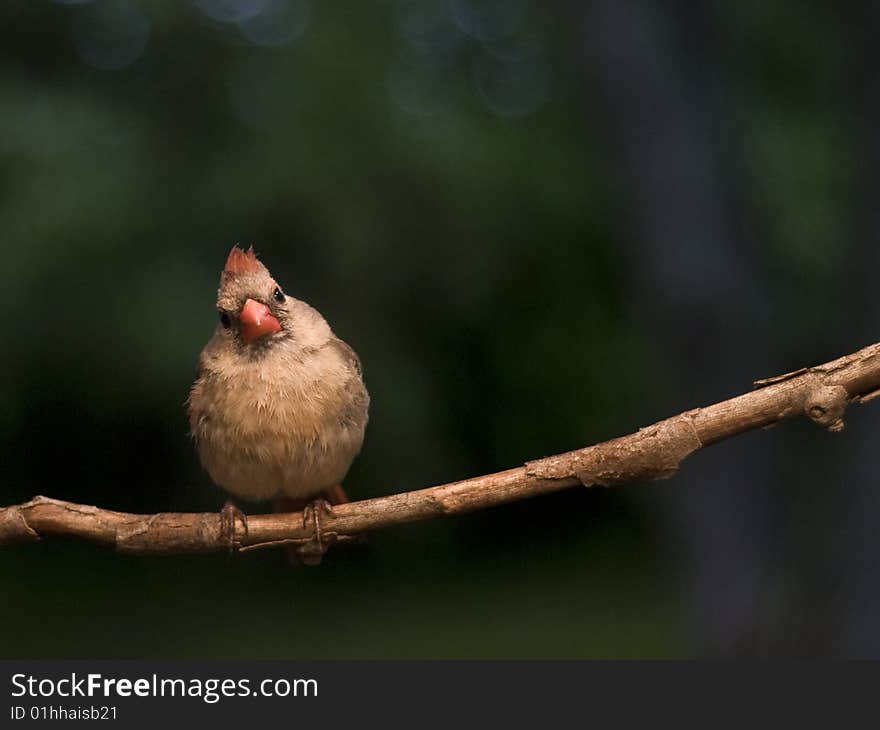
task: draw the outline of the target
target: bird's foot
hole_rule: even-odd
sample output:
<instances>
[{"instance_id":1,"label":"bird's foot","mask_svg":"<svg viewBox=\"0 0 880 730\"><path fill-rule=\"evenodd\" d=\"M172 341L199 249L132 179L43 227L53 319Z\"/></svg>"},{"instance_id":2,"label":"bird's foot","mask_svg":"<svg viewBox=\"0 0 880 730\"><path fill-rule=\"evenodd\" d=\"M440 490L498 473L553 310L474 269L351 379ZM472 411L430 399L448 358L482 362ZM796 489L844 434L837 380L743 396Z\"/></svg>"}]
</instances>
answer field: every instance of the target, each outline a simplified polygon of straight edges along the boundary
<instances>
[{"instance_id":1,"label":"bird's foot","mask_svg":"<svg viewBox=\"0 0 880 730\"><path fill-rule=\"evenodd\" d=\"M231 499L226 501L220 513L220 528L221 538L226 542L228 550L231 553L241 547L242 541L247 538L248 528L246 516ZM236 524L238 521L241 525L240 539L236 537Z\"/></svg>"},{"instance_id":2,"label":"bird's foot","mask_svg":"<svg viewBox=\"0 0 880 730\"><path fill-rule=\"evenodd\" d=\"M311 528L313 532L312 536L303 544L296 549L296 554L301 564L309 566L316 566L320 564L324 554L337 539L337 533L324 530L321 521L321 516L335 516L331 505L325 498L319 498L303 507L303 527L307 529Z\"/></svg>"}]
</instances>

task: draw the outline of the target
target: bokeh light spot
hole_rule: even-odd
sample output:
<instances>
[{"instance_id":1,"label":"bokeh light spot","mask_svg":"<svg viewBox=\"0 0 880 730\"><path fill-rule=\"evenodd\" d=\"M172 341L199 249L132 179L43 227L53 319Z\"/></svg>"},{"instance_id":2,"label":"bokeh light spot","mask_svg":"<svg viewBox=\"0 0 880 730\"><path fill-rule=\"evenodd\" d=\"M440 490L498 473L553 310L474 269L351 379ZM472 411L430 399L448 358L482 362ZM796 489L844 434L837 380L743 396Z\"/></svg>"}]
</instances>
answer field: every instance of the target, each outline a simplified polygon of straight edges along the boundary
<instances>
[{"instance_id":1,"label":"bokeh light spot","mask_svg":"<svg viewBox=\"0 0 880 730\"><path fill-rule=\"evenodd\" d=\"M448 0L401 0L398 4L397 23L399 31L404 40L417 50L438 58L451 59L463 45L465 38L452 20L448 6Z\"/></svg>"},{"instance_id":2,"label":"bokeh light spot","mask_svg":"<svg viewBox=\"0 0 880 730\"><path fill-rule=\"evenodd\" d=\"M483 41L496 40L511 35L518 30L524 19L526 8L526 0L450 0L450 9L455 22L462 31L473 38Z\"/></svg>"},{"instance_id":3,"label":"bokeh light spot","mask_svg":"<svg viewBox=\"0 0 880 730\"><path fill-rule=\"evenodd\" d=\"M75 48L82 59L91 66L104 70L117 70L126 68L141 56L146 46L150 30L150 24L138 7L128 0L103 0L81 10L74 20L72 31Z\"/></svg>"},{"instance_id":4,"label":"bokeh light spot","mask_svg":"<svg viewBox=\"0 0 880 730\"><path fill-rule=\"evenodd\" d=\"M195 5L206 15L219 22L234 23L244 21L261 13L267 4L267 0L194 0Z\"/></svg>"},{"instance_id":5,"label":"bokeh light spot","mask_svg":"<svg viewBox=\"0 0 880 730\"><path fill-rule=\"evenodd\" d=\"M247 39L256 44L266 46L277 46L289 43L303 35L308 27L310 15L308 4L303 0L267 0L264 7L256 14L238 23L242 33Z\"/></svg>"},{"instance_id":6,"label":"bokeh light spot","mask_svg":"<svg viewBox=\"0 0 880 730\"><path fill-rule=\"evenodd\" d=\"M549 93L549 71L542 57L537 51L519 46L504 46L500 47L485 47L474 65L474 84L479 94L490 109L501 116L510 117L521 117L533 112L545 101Z\"/></svg>"}]
</instances>

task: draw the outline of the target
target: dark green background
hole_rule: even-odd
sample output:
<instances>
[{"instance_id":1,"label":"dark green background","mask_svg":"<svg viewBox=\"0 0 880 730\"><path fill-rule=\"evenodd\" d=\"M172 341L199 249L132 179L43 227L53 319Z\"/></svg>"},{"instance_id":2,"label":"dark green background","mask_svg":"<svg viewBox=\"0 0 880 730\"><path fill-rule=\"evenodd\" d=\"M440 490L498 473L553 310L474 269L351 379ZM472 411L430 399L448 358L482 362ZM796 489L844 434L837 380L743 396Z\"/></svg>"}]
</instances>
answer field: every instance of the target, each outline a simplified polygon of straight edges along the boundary
<instances>
[{"instance_id":1,"label":"dark green background","mask_svg":"<svg viewBox=\"0 0 880 730\"><path fill-rule=\"evenodd\" d=\"M216 510L225 498L201 470L189 443L184 405L199 351L214 328L217 277L232 243L253 244L287 291L315 305L361 356L373 401L368 440L346 483L354 499L386 494L494 471L624 433L665 416L748 389L752 380L839 356L876 339L878 69L874 10L818 3L650 2L232 2L45 2L9 0L0 6L0 333L0 504L39 494L129 511ZM799 421L699 453L673 481L608 490L576 490L462 517L376 532L365 550L333 551L319 570L291 570L278 553L138 559L63 540L0 551L0 654L4 657L506 657L869 656L880 653L874 452L878 414L870 407L852 414L847 432L833 437Z\"/></svg>"}]
</instances>

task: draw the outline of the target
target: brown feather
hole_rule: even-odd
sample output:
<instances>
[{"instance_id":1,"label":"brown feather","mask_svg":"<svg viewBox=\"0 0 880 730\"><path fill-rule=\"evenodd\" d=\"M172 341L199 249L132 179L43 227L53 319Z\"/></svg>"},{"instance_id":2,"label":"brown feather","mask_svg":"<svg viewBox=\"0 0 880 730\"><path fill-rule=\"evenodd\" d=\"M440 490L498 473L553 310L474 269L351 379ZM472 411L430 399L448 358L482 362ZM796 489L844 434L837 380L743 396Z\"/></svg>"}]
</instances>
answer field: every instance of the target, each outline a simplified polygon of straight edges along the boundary
<instances>
[{"instance_id":1,"label":"brown feather","mask_svg":"<svg viewBox=\"0 0 880 730\"><path fill-rule=\"evenodd\" d=\"M223 272L224 278L236 277L248 273L258 273L266 270L264 265L258 260L252 246L250 246L246 252L237 246L233 246L228 256Z\"/></svg>"}]
</instances>

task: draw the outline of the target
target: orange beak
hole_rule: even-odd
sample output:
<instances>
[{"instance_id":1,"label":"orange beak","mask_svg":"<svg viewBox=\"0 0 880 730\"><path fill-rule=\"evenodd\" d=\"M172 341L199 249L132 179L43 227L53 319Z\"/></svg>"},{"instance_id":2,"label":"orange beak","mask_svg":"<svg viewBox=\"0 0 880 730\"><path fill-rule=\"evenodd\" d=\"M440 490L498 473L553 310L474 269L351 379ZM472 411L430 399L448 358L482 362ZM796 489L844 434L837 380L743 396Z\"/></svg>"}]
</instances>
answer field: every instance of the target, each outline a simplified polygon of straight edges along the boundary
<instances>
[{"instance_id":1,"label":"orange beak","mask_svg":"<svg viewBox=\"0 0 880 730\"><path fill-rule=\"evenodd\" d=\"M278 321L271 313L267 306L251 299L247 299L240 313L240 330L242 338L247 344L266 335L280 331L281 327Z\"/></svg>"}]
</instances>

